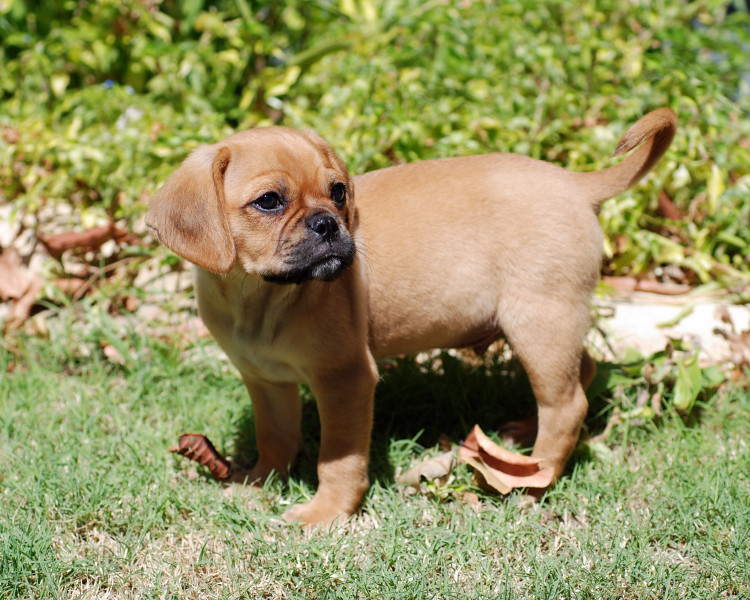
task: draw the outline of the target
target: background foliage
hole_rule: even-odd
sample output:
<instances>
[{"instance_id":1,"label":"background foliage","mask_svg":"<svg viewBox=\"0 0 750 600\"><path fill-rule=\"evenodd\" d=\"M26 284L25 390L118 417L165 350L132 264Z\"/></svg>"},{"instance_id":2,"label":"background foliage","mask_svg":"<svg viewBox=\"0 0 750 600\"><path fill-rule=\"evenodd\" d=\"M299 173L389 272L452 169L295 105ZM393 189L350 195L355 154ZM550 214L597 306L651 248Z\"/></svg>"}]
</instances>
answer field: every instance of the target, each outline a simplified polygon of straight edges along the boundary
<instances>
[{"instance_id":1,"label":"background foliage","mask_svg":"<svg viewBox=\"0 0 750 600\"><path fill-rule=\"evenodd\" d=\"M400 162L440 156L497 151L520 152L580 170L605 167L619 135L646 111L664 104L673 107L682 119L678 136L666 159L644 185L606 204L601 218L607 235L608 272L647 274L667 263L681 268L671 276L694 283L717 279L731 283L748 272L750 161L750 20L746 11L716 0L618 2L614 0L529 2L385 0L293 0L282 3L259 0L65 0L1 0L0 5L0 129L0 191L16 213L44 230L43 206L72 204L72 224L87 225L112 217L133 224L145 209L147 198L195 145L216 141L234 129L276 123L316 129L330 141L355 173ZM674 221L660 217L656 201L661 190L674 202L681 219Z\"/></svg>"}]
</instances>

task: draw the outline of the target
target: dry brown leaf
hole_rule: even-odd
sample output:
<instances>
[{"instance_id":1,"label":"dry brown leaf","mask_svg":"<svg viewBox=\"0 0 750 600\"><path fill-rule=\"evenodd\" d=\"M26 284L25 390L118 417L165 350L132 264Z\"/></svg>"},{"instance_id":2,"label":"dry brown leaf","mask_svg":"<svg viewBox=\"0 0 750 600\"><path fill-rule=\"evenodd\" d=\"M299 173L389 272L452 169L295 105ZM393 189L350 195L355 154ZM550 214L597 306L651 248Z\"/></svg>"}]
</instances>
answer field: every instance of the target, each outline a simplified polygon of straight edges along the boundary
<instances>
[{"instance_id":1,"label":"dry brown leaf","mask_svg":"<svg viewBox=\"0 0 750 600\"><path fill-rule=\"evenodd\" d=\"M124 241L130 234L125 230L117 228L111 224L91 229L81 232L66 232L50 236L37 235L40 242L44 245L48 252L53 258L60 259L66 250L79 249L90 250L98 248L108 240Z\"/></svg>"},{"instance_id":2,"label":"dry brown leaf","mask_svg":"<svg viewBox=\"0 0 750 600\"><path fill-rule=\"evenodd\" d=\"M186 433L179 436L178 446L169 448L169 452L174 452L182 455L208 468L212 476L218 480L225 480L229 479L232 473L232 468L231 463L224 458L216 449L207 437L201 434L193 433Z\"/></svg>"},{"instance_id":3,"label":"dry brown leaf","mask_svg":"<svg viewBox=\"0 0 750 600\"><path fill-rule=\"evenodd\" d=\"M461 497L461 502L467 505L471 508L476 512L480 512L483 508L483 504L478 495L469 491L465 491Z\"/></svg>"},{"instance_id":4,"label":"dry brown leaf","mask_svg":"<svg viewBox=\"0 0 750 600\"><path fill-rule=\"evenodd\" d=\"M719 306L715 311L714 316L729 327L725 329L719 328L714 328L714 333L725 338L729 344L732 355L732 361L737 369L741 371L743 367L750 366L750 330L742 331L738 331L726 306Z\"/></svg>"},{"instance_id":5,"label":"dry brown leaf","mask_svg":"<svg viewBox=\"0 0 750 600\"><path fill-rule=\"evenodd\" d=\"M671 198L663 190L659 193L658 201L657 213L660 217L672 220L680 220L684 217L681 212L674 204Z\"/></svg>"},{"instance_id":6,"label":"dry brown leaf","mask_svg":"<svg viewBox=\"0 0 750 600\"><path fill-rule=\"evenodd\" d=\"M522 455L506 449L498 445L487 437L478 425L475 426L459 448L459 460L471 466L486 484L491 488L503 494L508 494L513 488L545 488L551 484L553 479L553 469L540 467L541 459Z\"/></svg>"},{"instance_id":7,"label":"dry brown leaf","mask_svg":"<svg viewBox=\"0 0 750 600\"><path fill-rule=\"evenodd\" d=\"M88 285L87 280L81 277L74 277L73 276L66 278L57 278L53 280L53 284L65 295L69 297L77 295L83 287Z\"/></svg>"},{"instance_id":8,"label":"dry brown leaf","mask_svg":"<svg viewBox=\"0 0 750 600\"><path fill-rule=\"evenodd\" d=\"M661 402L663 393L663 386L659 386L656 391L651 397L651 407L654 413L658 417L662 416Z\"/></svg>"},{"instance_id":9,"label":"dry brown leaf","mask_svg":"<svg viewBox=\"0 0 750 600\"><path fill-rule=\"evenodd\" d=\"M617 291L634 292L634 291L645 292L664 295L680 295L691 291L693 288L688 285L673 283L664 283L657 281L648 280L625 276L603 276L602 280L607 284Z\"/></svg>"},{"instance_id":10,"label":"dry brown leaf","mask_svg":"<svg viewBox=\"0 0 750 600\"><path fill-rule=\"evenodd\" d=\"M403 473L396 479L398 483L419 487L422 480L434 481L436 480L443 484L450 474L455 465L455 453L452 451L446 451L435 457L425 460Z\"/></svg>"},{"instance_id":11,"label":"dry brown leaf","mask_svg":"<svg viewBox=\"0 0 750 600\"><path fill-rule=\"evenodd\" d=\"M27 270L22 264L21 257L14 248L7 248L0 255L0 300L8 300L12 301L2 328L6 331L17 329L29 318L32 309L39 293L43 287L43 280Z\"/></svg>"},{"instance_id":12,"label":"dry brown leaf","mask_svg":"<svg viewBox=\"0 0 750 600\"><path fill-rule=\"evenodd\" d=\"M25 294L29 286L29 274L22 264L21 258L17 251L13 248L7 248L0 253L0 300L19 299Z\"/></svg>"}]
</instances>

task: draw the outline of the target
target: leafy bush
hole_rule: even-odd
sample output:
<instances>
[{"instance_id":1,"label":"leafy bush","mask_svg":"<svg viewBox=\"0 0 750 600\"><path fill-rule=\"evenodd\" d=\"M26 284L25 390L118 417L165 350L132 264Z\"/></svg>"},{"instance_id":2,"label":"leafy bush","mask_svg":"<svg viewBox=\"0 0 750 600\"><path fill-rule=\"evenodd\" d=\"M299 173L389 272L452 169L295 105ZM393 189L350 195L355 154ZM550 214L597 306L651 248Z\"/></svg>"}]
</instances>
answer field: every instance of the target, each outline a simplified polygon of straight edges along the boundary
<instances>
[{"instance_id":1,"label":"leafy bush","mask_svg":"<svg viewBox=\"0 0 750 600\"><path fill-rule=\"evenodd\" d=\"M718 277L733 281L747 273L750 242L750 86L746 56L750 50L750 20L746 11L729 12L720 0L631 4L612 0L505 3L449 1L297 0L286 2L227 0L9 1L0 4L1 97L0 179L4 195L20 214L37 214L43 204L72 203L76 220L108 216L133 221L145 208L145 200L193 146L218 140L233 129L276 123L314 128L329 139L355 172L431 157L495 151L520 152L580 170L606 167L618 136L647 110L663 105L672 106L682 119L678 135L666 158L643 185L605 204L602 215L609 272L639 274L669 262L682 268L686 278L696 283ZM663 190L683 216L673 222L658 215L657 200Z\"/></svg>"}]
</instances>

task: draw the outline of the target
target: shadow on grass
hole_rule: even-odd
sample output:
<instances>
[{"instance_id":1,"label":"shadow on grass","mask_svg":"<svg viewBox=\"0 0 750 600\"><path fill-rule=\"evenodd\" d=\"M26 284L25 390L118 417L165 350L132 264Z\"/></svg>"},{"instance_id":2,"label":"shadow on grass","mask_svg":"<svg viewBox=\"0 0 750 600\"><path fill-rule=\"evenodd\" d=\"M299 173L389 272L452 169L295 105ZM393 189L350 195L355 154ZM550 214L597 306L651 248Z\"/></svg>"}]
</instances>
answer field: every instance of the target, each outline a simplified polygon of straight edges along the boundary
<instances>
[{"instance_id":1,"label":"shadow on grass","mask_svg":"<svg viewBox=\"0 0 750 600\"><path fill-rule=\"evenodd\" d=\"M385 485L393 484L396 472L388 457L393 440L414 440L423 447L433 447L443 435L458 444L477 423L485 432L493 432L509 422L532 416L536 411L536 405L529 382L519 362L514 358L506 359L496 356L480 358L443 352L418 362L412 356L386 361L380 365L381 379L376 390L373 433L371 443L370 478ZM317 484L316 466L320 440L320 424L314 400L308 390L303 388L302 434L303 448L292 470L292 476L313 485ZM237 420L234 453L240 464L251 466L257 457L252 409L248 402ZM590 436L604 430L608 414L608 402L598 391L590 405L586 425ZM618 365L600 364L591 390L604 391L608 372ZM578 454L570 461L583 461L587 460L586 454Z\"/></svg>"}]
</instances>

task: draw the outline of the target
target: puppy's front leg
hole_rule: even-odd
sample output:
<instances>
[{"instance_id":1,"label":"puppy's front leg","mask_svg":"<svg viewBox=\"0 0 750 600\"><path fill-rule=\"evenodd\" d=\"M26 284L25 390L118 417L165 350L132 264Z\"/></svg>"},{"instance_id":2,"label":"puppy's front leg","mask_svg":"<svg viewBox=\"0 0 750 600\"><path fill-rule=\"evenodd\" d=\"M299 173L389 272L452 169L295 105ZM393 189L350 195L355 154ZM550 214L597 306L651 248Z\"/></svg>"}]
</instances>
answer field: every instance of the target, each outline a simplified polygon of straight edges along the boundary
<instances>
[{"instance_id":1,"label":"puppy's front leg","mask_svg":"<svg viewBox=\"0 0 750 600\"><path fill-rule=\"evenodd\" d=\"M232 480L261 483L274 471L282 476L286 475L300 448L301 438L300 426L301 418L301 407L298 384L280 384L254 380L243 377L252 401L255 421L256 439L259 456L257 463L249 472L238 472L233 475Z\"/></svg>"},{"instance_id":2,"label":"puppy's front leg","mask_svg":"<svg viewBox=\"0 0 750 600\"><path fill-rule=\"evenodd\" d=\"M373 418L373 403L377 372L374 362L369 354L358 364L317 375L310 385L317 402L321 424L321 444L318 462L318 489L311 501L294 506L283 515L287 521L297 521L307 524L328 524L345 519L356 511L369 485L367 470L368 466L370 440Z\"/></svg>"}]
</instances>

